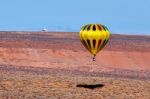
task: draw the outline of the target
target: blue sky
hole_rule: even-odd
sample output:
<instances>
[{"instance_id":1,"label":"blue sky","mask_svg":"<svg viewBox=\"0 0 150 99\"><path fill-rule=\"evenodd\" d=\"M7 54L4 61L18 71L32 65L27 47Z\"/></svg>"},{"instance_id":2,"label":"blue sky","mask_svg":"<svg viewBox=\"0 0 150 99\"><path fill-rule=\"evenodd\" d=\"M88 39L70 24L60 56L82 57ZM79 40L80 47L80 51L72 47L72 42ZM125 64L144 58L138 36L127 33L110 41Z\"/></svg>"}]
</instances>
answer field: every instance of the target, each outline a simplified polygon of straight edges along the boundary
<instances>
[{"instance_id":1,"label":"blue sky","mask_svg":"<svg viewBox=\"0 0 150 99\"><path fill-rule=\"evenodd\" d=\"M100 23L106 25L112 33L139 34L150 34L150 0L0 0L0 31L6 31L4 30L12 31L10 30L25 31L39 31L44 27L45 27L50 31L74 31L78 32L80 30L81 26L90 23Z\"/></svg>"}]
</instances>

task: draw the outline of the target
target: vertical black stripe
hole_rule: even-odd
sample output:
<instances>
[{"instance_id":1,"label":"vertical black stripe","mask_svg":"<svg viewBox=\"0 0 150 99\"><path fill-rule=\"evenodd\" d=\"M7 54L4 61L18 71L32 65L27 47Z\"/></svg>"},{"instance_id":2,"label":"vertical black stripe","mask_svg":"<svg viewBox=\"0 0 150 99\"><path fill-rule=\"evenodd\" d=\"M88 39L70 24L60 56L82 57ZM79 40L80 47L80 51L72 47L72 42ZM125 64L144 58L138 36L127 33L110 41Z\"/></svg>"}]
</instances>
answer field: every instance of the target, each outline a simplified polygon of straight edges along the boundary
<instances>
[{"instance_id":1,"label":"vertical black stripe","mask_svg":"<svg viewBox=\"0 0 150 99\"><path fill-rule=\"evenodd\" d=\"M85 27L84 25L83 32L85 30L88 25L86 25Z\"/></svg>"},{"instance_id":2,"label":"vertical black stripe","mask_svg":"<svg viewBox=\"0 0 150 99\"><path fill-rule=\"evenodd\" d=\"M102 26L105 31L108 30L104 27L106 26Z\"/></svg>"},{"instance_id":3,"label":"vertical black stripe","mask_svg":"<svg viewBox=\"0 0 150 99\"><path fill-rule=\"evenodd\" d=\"M91 40L87 39L87 42L91 50L91 46L90 41Z\"/></svg>"},{"instance_id":4,"label":"vertical black stripe","mask_svg":"<svg viewBox=\"0 0 150 99\"><path fill-rule=\"evenodd\" d=\"M107 31L109 29L105 26L104 26Z\"/></svg>"},{"instance_id":5,"label":"vertical black stripe","mask_svg":"<svg viewBox=\"0 0 150 99\"><path fill-rule=\"evenodd\" d=\"M89 31L91 26L90 24L87 28L87 31Z\"/></svg>"},{"instance_id":6,"label":"vertical black stripe","mask_svg":"<svg viewBox=\"0 0 150 99\"><path fill-rule=\"evenodd\" d=\"M97 25L99 30L101 31L102 29L100 25Z\"/></svg>"},{"instance_id":7,"label":"vertical black stripe","mask_svg":"<svg viewBox=\"0 0 150 99\"><path fill-rule=\"evenodd\" d=\"M96 26L94 24L93 26L93 31L97 30L96 29Z\"/></svg>"},{"instance_id":8,"label":"vertical black stripe","mask_svg":"<svg viewBox=\"0 0 150 99\"><path fill-rule=\"evenodd\" d=\"M96 41L97 40L93 39L93 46L95 50Z\"/></svg>"},{"instance_id":9,"label":"vertical black stripe","mask_svg":"<svg viewBox=\"0 0 150 99\"><path fill-rule=\"evenodd\" d=\"M83 44L88 50L88 47L85 41L83 39L82 42L83 40Z\"/></svg>"},{"instance_id":10,"label":"vertical black stripe","mask_svg":"<svg viewBox=\"0 0 150 99\"><path fill-rule=\"evenodd\" d=\"M101 38L98 42L98 45L97 50L99 51L100 50L100 46L102 41Z\"/></svg>"},{"instance_id":11,"label":"vertical black stripe","mask_svg":"<svg viewBox=\"0 0 150 99\"><path fill-rule=\"evenodd\" d=\"M101 49L104 48L108 41L108 40L105 39L101 47Z\"/></svg>"},{"instance_id":12,"label":"vertical black stripe","mask_svg":"<svg viewBox=\"0 0 150 99\"><path fill-rule=\"evenodd\" d=\"M98 47L99 49L101 42L101 38L98 42Z\"/></svg>"}]
</instances>

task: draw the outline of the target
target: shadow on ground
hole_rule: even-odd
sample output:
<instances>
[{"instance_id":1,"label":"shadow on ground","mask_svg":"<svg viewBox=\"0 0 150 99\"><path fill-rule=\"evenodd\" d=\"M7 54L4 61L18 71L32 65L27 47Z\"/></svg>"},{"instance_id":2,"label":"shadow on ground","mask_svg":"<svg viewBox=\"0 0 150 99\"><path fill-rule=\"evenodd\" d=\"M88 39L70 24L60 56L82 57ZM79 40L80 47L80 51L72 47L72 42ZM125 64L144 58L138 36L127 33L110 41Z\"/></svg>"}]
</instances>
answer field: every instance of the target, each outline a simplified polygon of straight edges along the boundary
<instances>
[{"instance_id":1,"label":"shadow on ground","mask_svg":"<svg viewBox=\"0 0 150 99\"><path fill-rule=\"evenodd\" d=\"M100 88L104 86L103 84L79 84L75 86L78 87L79 87L91 89Z\"/></svg>"}]
</instances>

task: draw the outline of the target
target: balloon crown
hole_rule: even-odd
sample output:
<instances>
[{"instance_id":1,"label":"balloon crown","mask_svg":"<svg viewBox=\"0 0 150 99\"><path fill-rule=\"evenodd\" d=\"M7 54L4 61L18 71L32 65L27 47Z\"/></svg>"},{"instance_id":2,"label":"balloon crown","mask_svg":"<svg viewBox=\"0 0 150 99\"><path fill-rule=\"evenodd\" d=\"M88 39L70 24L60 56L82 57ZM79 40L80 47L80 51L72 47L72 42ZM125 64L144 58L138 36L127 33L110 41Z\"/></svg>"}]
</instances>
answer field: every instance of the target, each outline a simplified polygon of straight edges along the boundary
<instances>
[{"instance_id":1,"label":"balloon crown","mask_svg":"<svg viewBox=\"0 0 150 99\"><path fill-rule=\"evenodd\" d=\"M105 25L97 24L88 24L84 26L81 28L81 31L98 31L96 30L101 31L109 31L107 27Z\"/></svg>"}]
</instances>

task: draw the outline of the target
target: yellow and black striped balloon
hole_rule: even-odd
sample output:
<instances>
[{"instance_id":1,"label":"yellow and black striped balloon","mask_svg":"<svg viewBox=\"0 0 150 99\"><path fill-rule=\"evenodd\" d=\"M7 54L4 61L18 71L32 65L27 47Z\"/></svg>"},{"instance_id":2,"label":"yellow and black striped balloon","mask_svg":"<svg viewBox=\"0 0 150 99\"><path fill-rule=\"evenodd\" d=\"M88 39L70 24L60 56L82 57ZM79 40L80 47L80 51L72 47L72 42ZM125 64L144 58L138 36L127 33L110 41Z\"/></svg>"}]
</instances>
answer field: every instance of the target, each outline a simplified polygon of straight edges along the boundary
<instances>
[{"instance_id":1,"label":"yellow and black striped balloon","mask_svg":"<svg viewBox=\"0 0 150 99\"><path fill-rule=\"evenodd\" d=\"M80 39L82 43L89 52L95 56L96 56L97 53L103 48L104 48L104 47L107 43L109 39L110 35L110 33L107 27L103 25L99 24L89 24L84 26L83 26L80 31L80 34L79 32Z\"/></svg>"}]
</instances>

